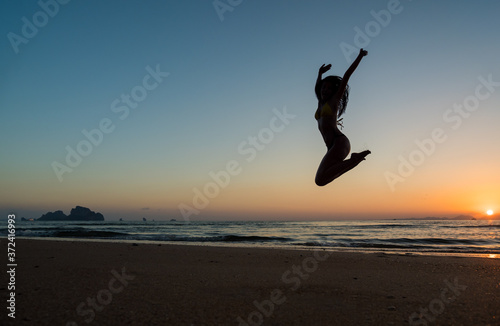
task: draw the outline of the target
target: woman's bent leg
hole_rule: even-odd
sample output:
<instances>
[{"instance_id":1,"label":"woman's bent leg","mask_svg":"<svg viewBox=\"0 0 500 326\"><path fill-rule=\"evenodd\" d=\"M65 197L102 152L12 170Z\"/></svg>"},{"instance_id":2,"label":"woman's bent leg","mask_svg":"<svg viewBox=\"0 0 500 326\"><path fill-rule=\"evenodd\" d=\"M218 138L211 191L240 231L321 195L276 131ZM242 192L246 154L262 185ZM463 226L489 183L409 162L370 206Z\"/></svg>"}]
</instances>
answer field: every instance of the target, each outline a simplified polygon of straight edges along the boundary
<instances>
[{"instance_id":1,"label":"woman's bent leg","mask_svg":"<svg viewBox=\"0 0 500 326\"><path fill-rule=\"evenodd\" d=\"M326 155L319 167L316 176L315 181L318 186L324 186L328 184L345 173L357 166L361 161L365 160L364 157L371 153L369 151L365 151L360 153L353 153L350 159L335 162L332 160L328 160L331 165L328 167L323 166L323 163L325 163Z\"/></svg>"},{"instance_id":2,"label":"woman's bent leg","mask_svg":"<svg viewBox=\"0 0 500 326\"><path fill-rule=\"evenodd\" d=\"M326 185L353 168L363 161L370 151L364 151L360 153L352 153L350 159L345 160L350 151L350 143L347 136L337 138L334 146L328 150L328 151L321 162L316 175L315 181L318 186L322 186Z\"/></svg>"}]
</instances>

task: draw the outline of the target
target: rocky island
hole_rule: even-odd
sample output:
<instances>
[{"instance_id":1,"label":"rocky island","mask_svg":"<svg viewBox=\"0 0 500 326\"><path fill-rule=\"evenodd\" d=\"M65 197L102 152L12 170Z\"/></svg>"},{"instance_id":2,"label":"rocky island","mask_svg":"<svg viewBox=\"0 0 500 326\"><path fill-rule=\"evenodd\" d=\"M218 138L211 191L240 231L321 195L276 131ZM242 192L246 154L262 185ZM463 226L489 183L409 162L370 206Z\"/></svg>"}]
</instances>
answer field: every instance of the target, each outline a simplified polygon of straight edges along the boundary
<instances>
[{"instance_id":1,"label":"rocky island","mask_svg":"<svg viewBox=\"0 0 500 326\"><path fill-rule=\"evenodd\" d=\"M41 216L37 221L104 221L104 216L100 213L96 213L92 211L88 208L79 206L72 209L69 215L66 215L60 210L53 212L49 212Z\"/></svg>"}]
</instances>

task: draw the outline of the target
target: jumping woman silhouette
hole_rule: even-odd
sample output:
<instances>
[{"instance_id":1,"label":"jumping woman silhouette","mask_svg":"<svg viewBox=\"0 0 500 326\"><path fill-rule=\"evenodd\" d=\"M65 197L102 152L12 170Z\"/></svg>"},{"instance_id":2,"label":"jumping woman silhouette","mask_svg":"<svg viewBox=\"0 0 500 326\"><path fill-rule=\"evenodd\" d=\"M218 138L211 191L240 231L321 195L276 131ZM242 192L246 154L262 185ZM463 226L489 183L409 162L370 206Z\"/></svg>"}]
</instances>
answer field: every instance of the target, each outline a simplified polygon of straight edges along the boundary
<instances>
[{"instance_id":1,"label":"jumping woman silhouette","mask_svg":"<svg viewBox=\"0 0 500 326\"><path fill-rule=\"evenodd\" d=\"M316 185L321 186L326 185L346 172L354 168L371 152L368 150L358 153L352 153L350 158L345 160L350 151L350 143L348 138L339 130L338 125L342 126L340 117L345 111L348 100L349 92L348 80L359 64L362 58L367 55L367 51L361 49L357 57L345 73L343 78L336 76L329 76L322 79L322 75L331 68L331 64L321 66L319 70L315 90L316 95L318 99L318 107L314 116L318 122L318 127L327 147L327 152L319 165L315 179Z\"/></svg>"}]
</instances>

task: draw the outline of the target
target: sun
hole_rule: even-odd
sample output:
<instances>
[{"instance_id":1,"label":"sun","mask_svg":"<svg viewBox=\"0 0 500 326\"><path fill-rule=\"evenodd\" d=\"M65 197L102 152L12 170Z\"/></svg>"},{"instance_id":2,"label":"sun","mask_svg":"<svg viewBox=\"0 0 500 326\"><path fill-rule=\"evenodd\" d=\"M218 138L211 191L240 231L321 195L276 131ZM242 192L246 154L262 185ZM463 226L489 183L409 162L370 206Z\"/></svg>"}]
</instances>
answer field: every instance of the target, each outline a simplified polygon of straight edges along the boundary
<instances>
[{"instance_id":1,"label":"sun","mask_svg":"<svg viewBox=\"0 0 500 326\"><path fill-rule=\"evenodd\" d=\"M489 217L490 216L494 214L493 210L489 209L491 210L487 210L486 213Z\"/></svg>"}]
</instances>

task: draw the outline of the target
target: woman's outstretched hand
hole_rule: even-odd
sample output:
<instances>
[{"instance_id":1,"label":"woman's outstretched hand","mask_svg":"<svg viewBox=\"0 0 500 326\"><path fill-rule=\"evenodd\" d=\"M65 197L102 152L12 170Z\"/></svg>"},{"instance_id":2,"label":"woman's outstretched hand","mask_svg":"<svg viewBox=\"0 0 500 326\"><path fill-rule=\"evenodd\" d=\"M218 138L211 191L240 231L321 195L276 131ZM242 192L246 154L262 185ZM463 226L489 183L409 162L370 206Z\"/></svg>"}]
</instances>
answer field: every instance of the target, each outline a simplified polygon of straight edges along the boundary
<instances>
[{"instance_id":1,"label":"woman's outstretched hand","mask_svg":"<svg viewBox=\"0 0 500 326\"><path fill-rule=\"evenodd\" d=\"M330 71L331 65L332 64L329 64L325 66L325 64L324 64L320 67L319 72L320 75L328 71L329 69Z\"/></svg>"},{"instance_id":2,"label":"woman's outstretched hand","mask_svg":"<svg viewBox=\"0 0 500 326\"><path fill-rule=\"evenodd\" d=\"M368 53L368 51L367 51L362 48L361 47L359 54L359 55L363 57L367 55Z\"/></svg>"}]
</instances>

